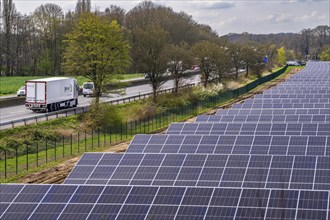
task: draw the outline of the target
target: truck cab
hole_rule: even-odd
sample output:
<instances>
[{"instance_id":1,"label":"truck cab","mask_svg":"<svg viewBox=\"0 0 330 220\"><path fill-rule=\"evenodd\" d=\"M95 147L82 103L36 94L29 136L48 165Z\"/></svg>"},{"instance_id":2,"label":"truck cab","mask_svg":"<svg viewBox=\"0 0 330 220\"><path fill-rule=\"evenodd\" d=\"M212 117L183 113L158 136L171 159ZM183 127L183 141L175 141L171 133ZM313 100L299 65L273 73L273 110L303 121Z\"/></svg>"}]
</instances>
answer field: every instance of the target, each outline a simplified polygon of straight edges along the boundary
<instances>
[{"instance_id":1,"label":"truck cab","mask_svg":"<svg viewBox=\"0 0 330 220\"><path fill-rule=\"evenodd\" d=\"M87 95L92 96L94 93L94 83L92 82L84 82L82 88L82 93L85 98Z\"/></svg>"}]
</instances>

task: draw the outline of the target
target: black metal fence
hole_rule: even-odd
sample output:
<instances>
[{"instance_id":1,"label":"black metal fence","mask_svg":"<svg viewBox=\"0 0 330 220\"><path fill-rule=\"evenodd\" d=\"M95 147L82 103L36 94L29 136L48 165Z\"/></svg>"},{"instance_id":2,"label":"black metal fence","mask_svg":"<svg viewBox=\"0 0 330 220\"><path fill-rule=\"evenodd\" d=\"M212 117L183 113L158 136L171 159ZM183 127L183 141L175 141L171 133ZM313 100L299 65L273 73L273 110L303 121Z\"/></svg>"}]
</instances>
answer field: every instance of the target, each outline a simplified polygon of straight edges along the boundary
<instances>
[{"instance_id":1,"label":"black metal fence","mask_svg":"<svg viewBox=\"0 0 330 220\"><path fill-rule=\"evenodd\" d=\"M214 107L222 103L246 93L260 85L277 77L286 71L286 66L284 68L274 73L258 79L242 87L217 94L209 97L204 100L195 102L188 105L184 106L141 119L134 121L130 121L114 126L100 130L80 131L73 134L38 140L24 144L24 146L17 146L13 148L5 150L0 150L0 181L4 182L8 178L29 170L51 162L65 159L80 155L84 152L88 152L111 146L122 141L131 139L134 135L144 133L151 133L167 126L172 122L181 121L185 119L198 114L206 109Z\"/></svg>"}]
</instances>

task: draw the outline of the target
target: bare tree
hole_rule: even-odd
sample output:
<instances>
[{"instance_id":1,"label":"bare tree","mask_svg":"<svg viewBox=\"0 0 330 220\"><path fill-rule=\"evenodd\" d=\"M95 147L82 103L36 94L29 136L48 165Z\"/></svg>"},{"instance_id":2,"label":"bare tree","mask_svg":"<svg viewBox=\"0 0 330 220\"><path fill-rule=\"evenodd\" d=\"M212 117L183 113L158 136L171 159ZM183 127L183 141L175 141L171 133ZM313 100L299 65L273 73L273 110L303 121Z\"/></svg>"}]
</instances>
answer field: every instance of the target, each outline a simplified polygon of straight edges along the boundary
<instances>
[{"instance_id":1,"label":"bare tree","mask_svg":"<svg viewBox=\"0 0 330 220\"><path fill-rule=\"evenodd\" d=\"M229 56L228 48L223 46L217 46L219 47L215 48L215 59L214 63L216 68L215 72L216 72L218 83L221 83L225 75L229 73L231 69L232 65L231 64L230 54Z\"/></svg>"},{"instance_id":2,"label":"bare tree","mask_svg":"<svg viewBox=\"0 0 330 220\"><path fill-rule=\"evenodd\" d=\"M78 0L76 6L75 11L77 15L81 15L82 13L91 12L91 0Z\"/></svg>"},{"instance_id":3,"label":"bare tree","mask_svg":"<svg viewBox=\"0 0 330 220\"><path fill-rule=\"evenodd\" d=\"M242 47L240 45L236 44L233 44L229 46L229 53L232 61L232 65L233 65L235 69L235 75L237 80L239 72L238 71L239 69L242 65L242 59L243 61L242 54Z\"/></svg>"},{"instance_id":4,"label":"bare tree","mask_svg":"<svg viewBox=\"0 0 330 220\"><path fill-rule=\"evenodd\" d=\"M33 21L40 36L43 43L43 57L39 64L43 70L47 73L54 75L60 75L60 59L61 55L60 53L61 49L60 47L63 34L60 31L63 18L63 13L61 7L57 5L48 3L40 6L34 11L33 16Z\"/></svg>"},{"instance_id":5,"label":"bare tree","mask_svg":"<svg viewBox=\"0 0 330 220\"><path fill-rule=\"evenodd\" d=\"M153 91L153 96L155 103L157 100L157 92L161 87L164 82L164 73L165 75L168 59L165 51L166 45L167 47L169 37L167 32L158 26L156 25L152 25L144 29L137 29L133 31L133 40L134 48L135 52L133 58L136 62L138 70L142 72L148 73L150 81Z\"/></svg>"},{"instance_id":6,"label":"bare tree","mask_svg":"<svg viewBox=\"0 0 330 220\"><path fill-rule=\"evenodd\" d=\"M104 16L108 18L110 21L115 20L122 26L125 24L125 15L126 13L124 9L118 6L114 5L110 5L110 7L107 7L104 12Z\"/></svg>"},{"instance_id":7,"label":"bare tree","mask_svg":"<svg viewBox=\"0 0 330 220\"><path fill-rule=\"evenodd\" d=\"M167 55L169 60L167 64L168 69L171 73L171 77L172 79L173 77L174 81L175 94L178 94L178 89L183 77L188 74L184 74L186 70L190 69L192 64L192 60L189 52L189 48L187 44L183 42L182 43L178 45L174 45L172 44L167 47Z\"/></svg>"},{"instance_id":8,"label":"bare tree","mask_svg":"<svg viewBox=\"0 0 330 220\"><path fill-rule=\"evenodd\" d=\"M12 1L13 0L3 0L3 13L4 29L5 34L4 37L5 48L4 52L5 66L5 75L8 76L12 75L13 70L12 69L12 42L12 33L13 23L15 11L15 6Z\"/></svg>"},{"instance_id":9,"label":"bare tree","mask_svg":"<svg viewBox=\"0 0 330 220\"><path fill-rule=\"evenodd\" d=\"M208 41L202 41L192 45L194 46L190 49L195 59L195 62L200 66L201 72L201 79L202 77L204 87L207 87L211 73L216 70L215 61L217 58L215 52L217 45Z\"/></svg>"}]
</instances>

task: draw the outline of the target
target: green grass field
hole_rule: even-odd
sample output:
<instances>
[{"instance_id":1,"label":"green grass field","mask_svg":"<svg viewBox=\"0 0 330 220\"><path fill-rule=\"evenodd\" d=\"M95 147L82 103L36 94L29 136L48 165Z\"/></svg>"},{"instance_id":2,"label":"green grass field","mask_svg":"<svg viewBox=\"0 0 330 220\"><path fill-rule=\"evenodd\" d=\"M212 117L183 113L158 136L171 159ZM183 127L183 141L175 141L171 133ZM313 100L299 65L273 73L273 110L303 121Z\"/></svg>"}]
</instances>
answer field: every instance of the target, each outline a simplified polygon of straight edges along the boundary
<instances>
[{"instance_id":1,"label":"green grass field","mask_svg":"<svg viewBox=\"0 0 330 220\"><path fill-rule=\"evenodd\" d=\"M0 77L0 96L12 94L16 94L17 90L22 86L24 86L26 81L29 80L44 78L48 77L50 76L24 76L6 77L2 77L4 76ZM118 75L117 79L120 80L130 79L142 77L143 75L144 74L133 73L135 74L130 74ZM81 76L75 77L77 80L80 86L84 83L82 82L91 81L86 78Z\"/></svg>"}]
</instances>

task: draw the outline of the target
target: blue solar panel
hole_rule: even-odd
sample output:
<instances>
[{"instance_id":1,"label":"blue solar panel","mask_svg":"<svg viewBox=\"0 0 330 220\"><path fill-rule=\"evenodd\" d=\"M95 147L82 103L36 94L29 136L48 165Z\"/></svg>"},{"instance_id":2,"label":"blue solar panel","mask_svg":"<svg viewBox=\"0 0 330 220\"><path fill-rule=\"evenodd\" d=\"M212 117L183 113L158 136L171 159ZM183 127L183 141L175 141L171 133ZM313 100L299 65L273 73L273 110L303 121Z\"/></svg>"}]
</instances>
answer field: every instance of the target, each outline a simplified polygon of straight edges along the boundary
<instances>
[{"instance_id":1,"label":"blue solar panel","mask_svg":"<svg viewBox=\"0 0 330 220\"><path fill-rule=\"evenodd\" d=\"M0 185L0 219L144 219L302 219L329 219L330 168L330 88L330 62L309 62L306 68L279 85L240 104L234 104L232 109L218 111L215 116L198 116L195 123L175 123L170 126L167 135L137 135L131 143L126 153L86 153L79 161L63 185Z\"/></svg>"}]
</instances>

